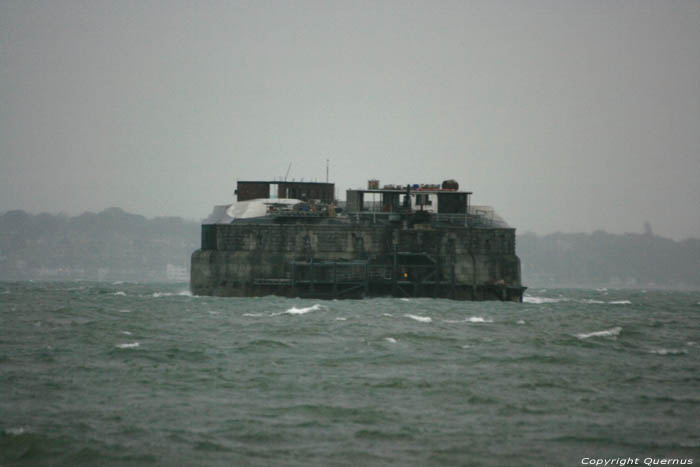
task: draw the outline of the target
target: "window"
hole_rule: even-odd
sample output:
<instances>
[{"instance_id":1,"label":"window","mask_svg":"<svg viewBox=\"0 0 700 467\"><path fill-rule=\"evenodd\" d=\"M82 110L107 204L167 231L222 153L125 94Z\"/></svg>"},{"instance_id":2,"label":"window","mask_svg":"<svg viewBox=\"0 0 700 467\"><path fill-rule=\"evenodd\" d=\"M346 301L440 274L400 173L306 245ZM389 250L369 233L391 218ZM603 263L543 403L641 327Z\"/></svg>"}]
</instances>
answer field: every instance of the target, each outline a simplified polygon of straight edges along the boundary
<instances>
[{"instance_id":1,"label":"window","mask_svg":"<svg viewBox=\"0 0 700 467\"><path fill-rule=\"evenodd\" d=\"M416 197L416 205L428 206L432 206L432 200L431 200L429 195L427 194L417 194Z\"/></svg>"}]
</instances>

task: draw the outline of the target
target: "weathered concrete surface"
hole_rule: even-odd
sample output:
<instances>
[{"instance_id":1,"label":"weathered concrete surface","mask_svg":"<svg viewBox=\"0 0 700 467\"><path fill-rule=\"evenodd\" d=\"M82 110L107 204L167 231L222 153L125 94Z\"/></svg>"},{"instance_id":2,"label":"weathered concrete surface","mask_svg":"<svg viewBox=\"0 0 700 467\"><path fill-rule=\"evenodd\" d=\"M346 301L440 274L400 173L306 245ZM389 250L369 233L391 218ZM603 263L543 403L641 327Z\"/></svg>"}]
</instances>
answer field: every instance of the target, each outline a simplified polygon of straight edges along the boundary
<instances>
[{"instance_id":1,"label":"weathered concrete surface","mask_svg":"<svg viewBox=\"0 0 700 467\"><path fill-rule=\"evenodd\" d=\"M464 299L522 299L520 261L515 254L515 230L508 228L474 229L455 227L433 228L426 226L404 229L393 225L271 224L256 224L202 225L202 249L193 252L191 266L191 290L196 295L249 296L266 294L293 295L295 291L280 285L260 285L261 280L289 280L292 274L291 261L333 261L366 260L376 263L387 263L395 251L407 253L425 253L436 262L440 277L453 282L452 297ZM510 292L504 292L506 286Z\"/></svg>"}]
</instances>

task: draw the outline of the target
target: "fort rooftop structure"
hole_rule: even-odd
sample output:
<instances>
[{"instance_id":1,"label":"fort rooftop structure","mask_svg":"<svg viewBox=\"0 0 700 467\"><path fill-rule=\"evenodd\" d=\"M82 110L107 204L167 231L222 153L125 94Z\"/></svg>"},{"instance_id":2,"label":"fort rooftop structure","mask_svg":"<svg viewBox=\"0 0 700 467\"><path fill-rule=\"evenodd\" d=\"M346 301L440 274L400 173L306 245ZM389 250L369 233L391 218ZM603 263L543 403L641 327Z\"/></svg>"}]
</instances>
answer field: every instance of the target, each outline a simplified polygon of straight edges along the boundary
<instances>
[{"instance_id":1,"label":"fort rooftop structure","mask_svg":"<svg viewBox=\"0 0 700 467\"><path fill-rule=\"evenodd\" d=\"M231 205L217 207L202 227L202 245L192 256L191 290L198 295L241 296L271 295L330 298L355 298L377 296L415 297L436 297L473 300L504 300L521 301L525 287L521 285L520 262L515 253L515 229L509 227L491 208L470 205L471 192L459 191L457 182L446 181L439 185L386 185L380 188L378 180L370 180L366 189L348 189L345 207L339 206L333 201L334 183L263 181L238 181L236 193L238 201Z\"/></svg>"}]
</instances>

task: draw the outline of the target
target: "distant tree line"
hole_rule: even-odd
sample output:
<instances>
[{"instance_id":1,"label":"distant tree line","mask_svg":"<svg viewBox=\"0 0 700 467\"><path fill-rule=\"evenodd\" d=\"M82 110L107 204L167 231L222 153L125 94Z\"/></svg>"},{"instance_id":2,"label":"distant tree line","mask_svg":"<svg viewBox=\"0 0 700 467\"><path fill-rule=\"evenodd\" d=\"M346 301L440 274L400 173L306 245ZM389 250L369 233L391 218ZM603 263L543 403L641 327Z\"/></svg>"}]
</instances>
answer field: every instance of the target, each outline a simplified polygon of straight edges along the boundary
<instances>
[{"instance_id":1,"label":"distant tree line","mask_svg":"<svg viewBox=\"0 0 700 467\"><path fill-rule=\"evenodd\" d=\"M86 213L74 217L46 214L33 215L22 211L10 211L0 216L0 280L52 279L127 280L140 281L187 280L191 253L200 246L200 224L175 217L163 217L150 219L115 208L110 208L98 213ZM517 236L516 252L521 257L523 284L532 287L585 287L700 288L700 238L677 241L655 236L649 227L644 234L611 234L601 231L571 234L559 233L543 236L527 233Z\"/></svg>"},{"instance_id":2,"label":"distant tree line","mask_svg":"<svg viewBox=\"0 0 700 467\"><path fill-rule=\"evenodd\" d=\"M645 234L614 234L598 231L591 233L558 233L542 236L529 233L517 236L516 250L521 260L524 285L539 287L609 287L700 289L700 239L689 239L677 241L653 235L648 228Z\"/></svg>"},{"instance_id":3,"label":"distant tree line","mask_svg":"<svg viewBox=\"0 0 700 467\"><path fill-rule=\"evenodd\" d=\"M199 246L199 224L176 217L163 217L148 219L142 216L128 213L118 208L110 208L98 213L87 213L74 217L46 214L32 215L22 211L10 211L0 217L0 280L47 279L128 280L141 281L185 280L188 274L190 254Z\"/></svg>"}]
</instances>

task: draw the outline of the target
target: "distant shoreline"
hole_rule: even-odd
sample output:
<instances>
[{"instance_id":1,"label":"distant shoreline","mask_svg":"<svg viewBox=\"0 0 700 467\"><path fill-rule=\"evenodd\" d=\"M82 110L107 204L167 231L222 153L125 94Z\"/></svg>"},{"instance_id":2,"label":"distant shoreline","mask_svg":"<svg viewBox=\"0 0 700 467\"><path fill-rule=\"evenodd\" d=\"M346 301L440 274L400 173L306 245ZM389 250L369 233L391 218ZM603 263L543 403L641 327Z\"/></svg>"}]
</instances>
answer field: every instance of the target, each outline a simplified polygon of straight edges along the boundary
<instances>
[{"instance_id":1,"label":"distant shoreline","mask_svg":"<svg viewBox=\"0 0 700 467\"><path fill-rule=\"evenodd\" d=\"M85 213L75 217L47 214L30 214L20 210L6 212L0 216L0 281L32 280L65 281L81 280L107 282L126 281L164 283L188 282L190 256L200 245L200 223L176 217L149 218L129 213L119 208L110 208L98 213ZM521 260L523 284L531 288L587 289L604 288L614 289L691 291L700 289L700 239L693 238L678 241L650 234L612 234L601 231L590 233L558 233L543 235L526 232L516 236L516 251Z\"/></svg>"}]
</instances>

